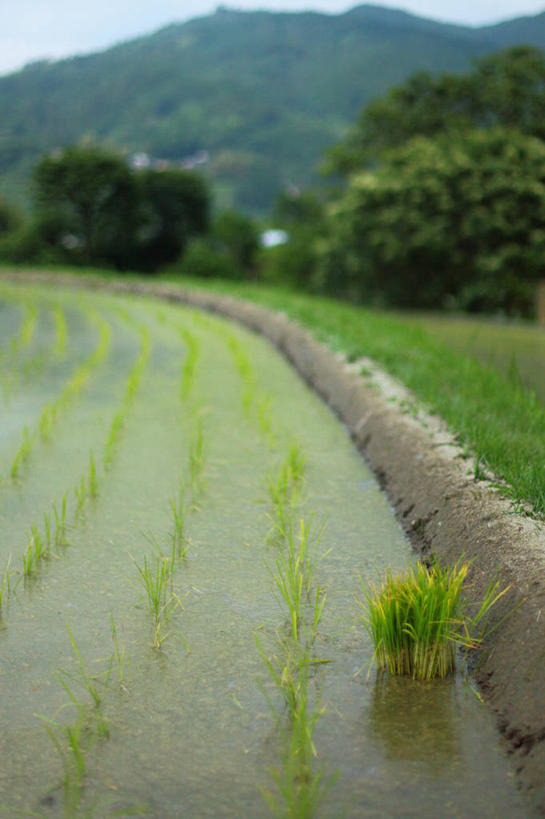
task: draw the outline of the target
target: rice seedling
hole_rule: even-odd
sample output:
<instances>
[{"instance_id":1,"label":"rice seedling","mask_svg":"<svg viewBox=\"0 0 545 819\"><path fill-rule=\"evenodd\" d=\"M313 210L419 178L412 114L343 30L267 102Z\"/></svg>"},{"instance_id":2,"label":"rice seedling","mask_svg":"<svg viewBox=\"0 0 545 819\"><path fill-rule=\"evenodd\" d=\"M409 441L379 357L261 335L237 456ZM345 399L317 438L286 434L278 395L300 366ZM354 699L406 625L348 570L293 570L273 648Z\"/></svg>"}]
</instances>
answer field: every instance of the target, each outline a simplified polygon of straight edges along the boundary
<instances>
[{"instance_id":1,"label":"rice seedling","mask_svg":"<svg viewBox=\"0 0 545 819\"><path fill-rule=\"evenodd\" d=\"M66 545L66 522L67 500L66 492L62 500L60 513L59 513L55 504L52 505L53 514L55 523L55 528L54 543L55 547L60 547Z\"/></svg>"},{"instance_id":2,"label":"rice seedling","mask_svg":"<svg viewBox=\"0 0 545 819\"><path fill-rule=\"evenodd\" d=\"M397 576L389 571L380 585L364 586L366 605L364 609L363 622L374 643L374 659L379 669L420 680L446 677L454 672L456 646L461 645L468 649L477 647L483 636L483 629L477 634L481 621L485 622L491 608L509 587L499 591L499 582L491 583L477 612L470 617L463 591L470 564L459 562L452 567L443 569L435 562L429 568L420 563Z\"/></svg>"},{"instance_id":3,"label":"rice seedling","mask_svg":"<svg viewBox=\"0 0 545 819\"><path fill-rule=\"evenodd\" d=\"M82 474L79 485L74 488L74 493L76 501L75 511L74 514L76 519L81 518L84 512L87 499L87 487L84 474L83 476Z\"/></svg>"},{"instance_id":4,"label":"rice seedling","mask_svg":"<svg viewBox=\"0 0 545 819\"><path fill-rule=\"evenodd\" d=\"M87 750L85 742L87 738L85 719L81 717L68 725L63 725L42 715L35 715L41 720L45 730L56 749L60 759L63 771L62 785L64 797L64 813L65 817L77 816L83 793L83 788L87 773L86 754Z\"/></svg>"},{"instance_id":5,"label":"rice seedling","mask_svg":"<svg viewBox=\"0 0 545 819\"><path fill-rule=\"evenodd\" d=\"M112 639L114 646L114 654L112 658L113 662L116 666L119 678L119 686L123 691L127 691L127 686L126 661L125 650L120 648L117 630L113 616L113 615L110 611L110 619L112 630Z\"/></svg>"},{"instance_id":6,"label":"rice seedling","mask_svg":"<svg viewBox=\"0 0 545 819\"><path fill-rule=\"evenodd\" d=\"M169 505L171 510L173 527L171 535L173 551L177 557L181 558L185 556L187 549L187 539L184 534L185 518L186 514L185 493L183 482L180 486L178 499L172 498L169 499Z\"/></svg>"},{"instance_id":7,"label":"rice seedling","mask_svg":"<svg viewBox=\"0 0 545 819\"><path fill-rule=\"evenodd\" d=\"M202 420L199 418L197 422L195 430L190 443L188 463L189 473L189 481L190 487L194 495L197 496L205 491L206 485L205 471L206 457Z\"/></svg>"},{"instance_id":8,"label":"rice seedling","mask_svg":"<svg viewBox=\"0 0 545 819\"><path fill-rule=\"evenodd\" d=\"M99 482L97 474L96 466L92 450L90 453L88 473L88 494L92 499L96 499L98 495L99 486Z\"/></svg>"}]
</instances>

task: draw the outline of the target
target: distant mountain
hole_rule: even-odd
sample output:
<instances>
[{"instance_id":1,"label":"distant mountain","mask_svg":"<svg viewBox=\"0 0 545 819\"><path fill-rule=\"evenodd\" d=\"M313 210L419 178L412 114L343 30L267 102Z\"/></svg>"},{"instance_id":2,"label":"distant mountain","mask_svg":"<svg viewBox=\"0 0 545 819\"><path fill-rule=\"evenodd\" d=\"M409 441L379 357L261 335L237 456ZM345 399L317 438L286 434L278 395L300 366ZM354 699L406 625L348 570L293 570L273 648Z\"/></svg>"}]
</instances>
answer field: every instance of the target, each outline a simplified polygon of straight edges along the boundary
<instances>
[{"instance_id":1,"label":"distant mountain","mask_svg":"<svg viewBox=\"0 0 545 819\"><path fill-rule=\"evenodd\" d=\"M234 203L248 210L263 211L284 186L304 186L312 181L323 150L341 138L363 105L415 71L452 72L468 70L472 59L508 46L527 42L545 49L545 14L478 28L448 25L377 6L363 5L343 14L243 12L220 8L212 15L167 27L153 34L114 47L100 53L53 62L41 61L0 79L0 195L22 201L28 196L27 182L32 165L42 153L88 137L136 154L202 167L213 180L220 205ZM152 161L140 156L138 162Z\"/></svg>"}]
</instances>

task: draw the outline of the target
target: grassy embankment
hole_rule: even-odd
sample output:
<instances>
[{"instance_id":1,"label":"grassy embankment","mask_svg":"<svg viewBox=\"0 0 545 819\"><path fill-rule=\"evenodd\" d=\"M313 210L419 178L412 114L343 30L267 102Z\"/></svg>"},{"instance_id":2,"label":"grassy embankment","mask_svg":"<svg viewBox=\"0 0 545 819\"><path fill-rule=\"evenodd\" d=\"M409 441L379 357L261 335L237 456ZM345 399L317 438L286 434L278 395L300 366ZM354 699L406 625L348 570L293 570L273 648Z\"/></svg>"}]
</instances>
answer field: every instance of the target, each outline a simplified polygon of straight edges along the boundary
<instances>
[{"instance_id":1,"label":"grassy embankment","mask_svg":"<svg viewBox=\"0 0 545 819\"><path fill-rule=\"evenodd\" d=\"M461 328L441 322L443 341L436 327L424 328L421 317L403 317L318 297L257 285L197 280L177 279L183 286L212 290L247 299L271 308L283 311L311 331L334 350L345 352L351 360L367 355L405 384L426 407L443 417L458 437L461 444L473 452L477 459L476 477L480 477L485 466L506 483L500 489L510 495L516 504L530 503L538 517L545 517L545 404L540 401L535 391L524 386L509 351L509 339L520 335L519 325L501 327L502 351L505 372L500 372L501 360L485 364L481 358L494 359L473 341L469 332L461 345ZM534 384L541 385L539 356L534 374L530 365L525 373L525 380L534 378ZM453 330L458 333L458 344L453 341ZM492 324L487 323L489 341ZM536 340L540 338L540 331L536 328ZM514 340L512 352L516 355Z\"/></svg>"}]
</instances>

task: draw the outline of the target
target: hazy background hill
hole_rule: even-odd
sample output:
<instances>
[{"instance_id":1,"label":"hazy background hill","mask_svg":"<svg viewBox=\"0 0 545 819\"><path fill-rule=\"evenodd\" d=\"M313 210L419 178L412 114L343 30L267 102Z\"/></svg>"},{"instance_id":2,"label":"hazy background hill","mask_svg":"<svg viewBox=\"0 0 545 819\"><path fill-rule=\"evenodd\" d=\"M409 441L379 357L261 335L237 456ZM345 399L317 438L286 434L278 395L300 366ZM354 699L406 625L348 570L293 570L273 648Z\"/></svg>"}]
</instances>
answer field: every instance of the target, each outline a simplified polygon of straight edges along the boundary
<instances>
[{"instance_id":1,"label":"hazy background hill","mask_svg":"<svg viewBox=\"0 0 545 819\"><path fill-rule=\"evenodd\" d=\"M96 54L54 62L38 62L0 79L0 193L10 200L25 201L29 172L40 154L87 137L136 153L190 165L197 160L213 180L220 206L234 204L251 211L267 210L278 191L287 186L304 186L312 181L323 150L341 138L363 105L415 71L464 71L474 58L522 42L545 48L545 13L531 18L519 18L499 25L473 28L443 24L375 6L359 6L344 14L241 12L220 8L213 15L170 26L152 34Z\"/></svg>"}]
</instances>

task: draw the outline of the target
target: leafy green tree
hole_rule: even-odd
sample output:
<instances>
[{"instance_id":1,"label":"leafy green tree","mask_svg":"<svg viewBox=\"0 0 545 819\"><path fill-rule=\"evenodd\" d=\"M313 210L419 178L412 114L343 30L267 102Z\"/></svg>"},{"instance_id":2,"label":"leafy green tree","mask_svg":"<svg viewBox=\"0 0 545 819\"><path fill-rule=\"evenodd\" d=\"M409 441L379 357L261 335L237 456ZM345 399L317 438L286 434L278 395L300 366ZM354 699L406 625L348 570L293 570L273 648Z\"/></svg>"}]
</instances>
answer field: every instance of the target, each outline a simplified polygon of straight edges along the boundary
<instances>
[{"instance_id":1,"label":"leafy green tree","mask_svg":"<svg viewBox=\"0 0 545 819\"><path fill-rule=\"evenodd\" d=\"M234 265L245 277L251 277L255 272L256 259L259 246L259 231L255 221L241 212L233 210L226 210L219 213L216 217L213 224L212 239L217 248L231 259Z\"/></svg>"},{"instance_id":2,"label":"leafy green tree","mask_svg":"<svg viewBox=\"0 0 545 819\"><path fill-rule=\"evenodd\" d=\"M133 265L139 269L155 269L159 266L174 261L182 254L189 239L206 231L209 225L210 215L210 195L203 178L198 174L182 170L167 169L162 171L149 170L138 173L136 177L140 206L138 233L138 253Z\"/></svg>"},{"instance_id":3,"label":"leafy green tree","mask_svg":"<svg viewBox=\"0 0 545 819\"><path fill-rule=\"evenodd\" d=\"M113 263L121 267L125 265L130 255L131 245L137 218L137 196L134 179L123 158L102 148L93 146L75 146L58 153L43 157L36 166L33 179L38 218L43 221L51 214L51 220L57 223L60 229L57 241L74 250L76 258L80 258L85 263Z\"/></svg>"},{"instance_id":4,"label":"leafy green tree","mask_svg":"<svg viewBox=\"0 0 545 819\"><path fill-rule=\"evenodd\" d=\"M437 77L427 73L415 74L402 85L395 87L385 96L369 104L361 113L355 126L344 141L330 150L325 169L345 175L367 166L372 166L385 150L403 145L415 136L433 137L446 132L462 132L469 129L501 126L515 128L529 135L545 138L545 56L541 50L527 46L518 46L478 60L473 71L464 75L443 74Z\"/></svg>"},{"instance_id":5,"label":"leafy green tree","mask_svg":"<svg viewBox=\"0 0 545 819\"><path fill-rule=\"evenodd\" d=\"M20 227L22 221L18 212L6 202L0 199L0 236L4 236Z\"/></svg>"},{"instance_id":6,"label":"leafy green tree","mask_svg":"<svg viewBox=\"0 0 545 819\"><path fill-rule=\"evenodd\" d=\"M341 290L357 298L369 298L405 306L441 307L448 303L471 309L500 309L510 312L527 312L530 308L531 283L542 275L545 252L545 143L512 130L497 128L468 131L463 135L446 134L434 139L420 137L388 153L378 169L353 175L346 192L336 204L332 222L334 236L324 257L324 284L331 291Z\"/></svg>"},{"instance_id":7,"label":"leafy green tree","mask_svg":"<svg viewBox=\"0 0 545 819\"><path fill-rule=\"evenodd\" d=\"M325 230L325 221L324 206L318 195L310 191L284 191L277 199L272 216L272 224L285 230L288 236L286 243L269 249L263 255L264 272L267 278L306 289L316 289L316 273L319 247Z\"/></svg>"}]
</instances>

